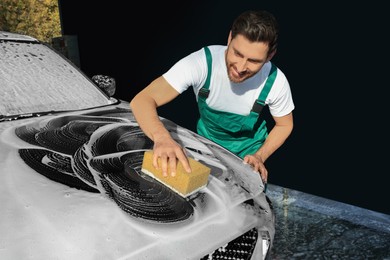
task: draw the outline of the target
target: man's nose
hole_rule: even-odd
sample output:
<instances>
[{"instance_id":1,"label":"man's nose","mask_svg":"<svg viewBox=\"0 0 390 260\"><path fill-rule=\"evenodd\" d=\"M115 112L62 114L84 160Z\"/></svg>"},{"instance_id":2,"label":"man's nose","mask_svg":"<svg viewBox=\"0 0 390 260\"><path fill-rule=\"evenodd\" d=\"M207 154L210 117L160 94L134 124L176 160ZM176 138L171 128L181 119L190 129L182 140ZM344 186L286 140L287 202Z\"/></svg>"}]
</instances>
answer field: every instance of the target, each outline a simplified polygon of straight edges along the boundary
<instances>
[{"instance_id":1,"label":"man's nose","mask_svg":"<svg viewBox=\"0 0 390 260\"><path fill-rule=\"evenodd\" d=\"M238 72L243 72L247 70L247 60L245 59L240 59L237 63L236 67L237 67Z\"/></svg>"}]
</instances>

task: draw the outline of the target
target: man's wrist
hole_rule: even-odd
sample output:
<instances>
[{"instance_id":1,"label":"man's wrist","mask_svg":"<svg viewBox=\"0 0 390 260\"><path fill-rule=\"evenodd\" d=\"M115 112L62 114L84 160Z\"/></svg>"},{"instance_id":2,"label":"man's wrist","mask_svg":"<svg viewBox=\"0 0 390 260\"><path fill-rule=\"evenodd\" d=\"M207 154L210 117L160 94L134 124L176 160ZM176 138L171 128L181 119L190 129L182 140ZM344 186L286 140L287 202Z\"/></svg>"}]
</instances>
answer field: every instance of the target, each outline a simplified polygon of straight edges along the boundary
<instances>
[{"instance_id":1,"label":"man's wrist","mask_svg":"<svg viewBox=\"0 0 390 260\"><path fill-rule=\"evenodd\" d=\"M152 139L154 142L158 142L160 140L165 140L171 138L171 137L168 131L164 128L164 129L157 130L152 132L151 135L152 135Z\"/></svg>"}]
</instances>

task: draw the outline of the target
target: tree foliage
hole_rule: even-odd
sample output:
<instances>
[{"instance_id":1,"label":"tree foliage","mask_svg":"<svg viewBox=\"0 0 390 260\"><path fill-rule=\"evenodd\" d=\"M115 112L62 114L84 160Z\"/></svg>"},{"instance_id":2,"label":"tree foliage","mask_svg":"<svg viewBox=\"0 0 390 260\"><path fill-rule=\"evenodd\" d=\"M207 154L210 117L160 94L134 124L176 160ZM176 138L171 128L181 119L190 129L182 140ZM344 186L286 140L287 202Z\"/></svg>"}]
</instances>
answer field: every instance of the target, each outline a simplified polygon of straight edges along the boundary
<instances>
[{"instance_id":1,"label":"tree foliage","mask_svg":"<svg viewBox=\"0 0 390 260\"><path fill-rule=\"evenodd\" d=\"M43 42L51 43L52 38L61 36L61 29L58 0L0 0L0 30L16 33L25 34L34 37Z\"/></svg>"}]
</instances>

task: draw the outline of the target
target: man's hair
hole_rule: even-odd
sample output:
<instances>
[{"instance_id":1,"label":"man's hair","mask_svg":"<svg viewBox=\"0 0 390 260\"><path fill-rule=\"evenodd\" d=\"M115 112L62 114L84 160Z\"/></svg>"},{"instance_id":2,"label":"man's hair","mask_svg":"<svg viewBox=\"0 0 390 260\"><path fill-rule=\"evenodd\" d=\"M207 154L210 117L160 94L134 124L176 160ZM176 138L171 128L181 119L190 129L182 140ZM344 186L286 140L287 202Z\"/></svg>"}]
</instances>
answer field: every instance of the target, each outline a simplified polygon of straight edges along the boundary
<instances>
[{"instance_id":1,"label":"man's hair","mask_svg":"<svg viewBox=\"0 0 390 260\"><path fill-rule=\"evenodd\" d=\"M270 13L266 11L260 10L250 10L244 12L237 17L234 21L231 29L231 33L232 39L239 35L243 36L252 42L263 42L268 43L269 47L268 55L277 49L277 42L278 38L279 28L276 18Z\"/></svg>"}]
</instances>

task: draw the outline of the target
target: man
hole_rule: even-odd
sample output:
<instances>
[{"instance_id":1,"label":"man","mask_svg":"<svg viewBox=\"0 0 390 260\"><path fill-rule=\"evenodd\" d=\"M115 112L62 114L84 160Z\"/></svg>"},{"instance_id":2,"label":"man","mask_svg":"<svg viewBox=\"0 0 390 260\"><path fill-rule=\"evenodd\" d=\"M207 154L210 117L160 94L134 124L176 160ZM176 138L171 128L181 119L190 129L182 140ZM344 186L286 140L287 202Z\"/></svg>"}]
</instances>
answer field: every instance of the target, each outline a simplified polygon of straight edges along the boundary
<instances>
[{"instance_id":1,"label":"man","mask_svg":"<svg viewBox=\"0 0 390 260\"><path fill-rule=\"evenodd\" d=\"M158 117L157 108L167 103L192 86L197 99L200 116L197 126L197 133L219 144L239 156L261 174L262 181L267 182L268 172L264 164L267 159L282 145L292 132L293 126L293 113L294 105L289 84L284 74L270 61L277 51L278 25L274 16L266 11L246 11L237 17L233 23L228 39L227 46L213 45L201 49L180 60L164 74L153 81L132 99L130 106L141 128L147 136L154 141L154 148L153 163L154 167L162 169L164 176L170 175L175 176L177 160L181 161L187 172L191 172L185 152L181 146L173 139ZM271 115L276 123L269 134L265 123L259 116L264 105L268 105Z\"/></svg>"}]
</instances>

